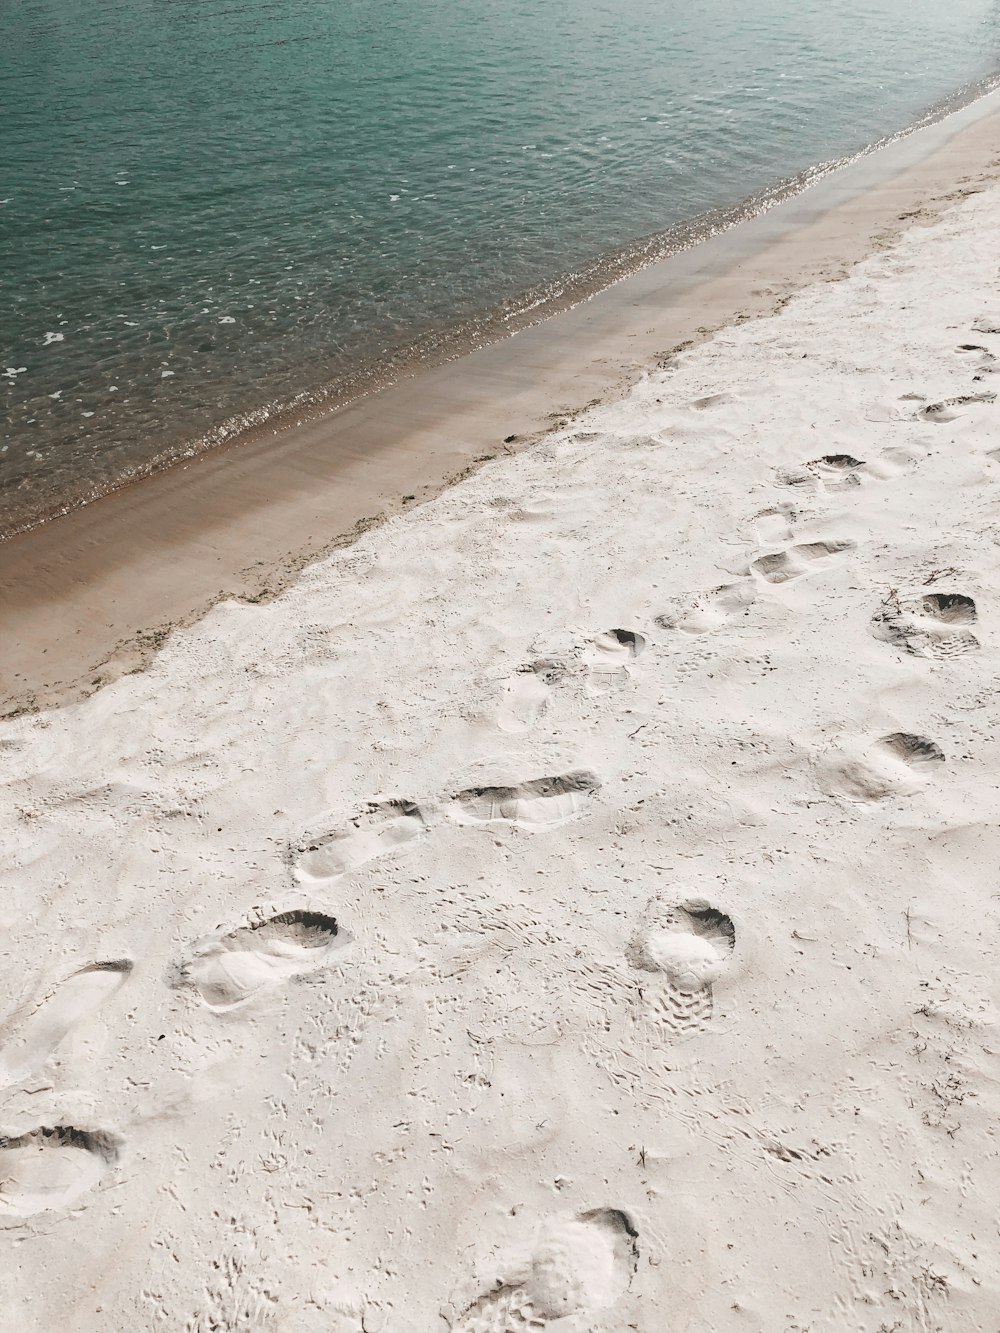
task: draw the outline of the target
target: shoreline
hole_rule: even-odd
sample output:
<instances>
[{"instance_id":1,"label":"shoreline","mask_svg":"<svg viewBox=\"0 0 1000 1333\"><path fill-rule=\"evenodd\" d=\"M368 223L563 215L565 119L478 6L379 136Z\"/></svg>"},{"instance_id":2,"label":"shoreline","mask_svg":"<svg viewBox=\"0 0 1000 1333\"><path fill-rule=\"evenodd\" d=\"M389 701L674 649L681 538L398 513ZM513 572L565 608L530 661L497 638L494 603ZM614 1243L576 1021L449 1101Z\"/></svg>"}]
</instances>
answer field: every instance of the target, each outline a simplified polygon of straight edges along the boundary
<instances>
[{"instance_id":1,"label":"shoreline","mask_svg":"<svg viewBox=\"0 0 1000 1333\"><path fill-rule=\"evenodd\" d=\"M568 311L648 267L669 260L802 194L829 176L979 101L1000 88L1000 72L973 81L928 107L909 124L841 157L819 161L787 177L776 179L734 202L720 205L619 246L456 320L453 325L414 335L380 359L351 367L331 380L291 395L231 414L197 434L163 444L150 460L126 470L113 482L51 505L24 521L0 524L0 543L221 447L239 447L322 421L362 399L389 389L401 380L463 358Z\"/></svg>"},{"instance_id":2,"label":"shoreline","mask_svg":"<svg viewBox=\"0 0 1000 1333\"><path fill-rule=\"evenodd\" d=\"M502 452L516 452L598 402L614 401L674 352L727 326L778 310L792 293L817 281L829 281L910 226L931 220L985 177L995 153L992 133L1000 107L997 90L838 169L791 198L674 256L646 266L566 310L458 359L415 373L313 421L207 451L6 540L2 605L7 636L0 682L0 708L5 714L69 702L144 664L173 627L194 622L217 601L232 597L259 602L281 591L301 568L407 507L424 501Z\"/></svg>"}]
</instances>

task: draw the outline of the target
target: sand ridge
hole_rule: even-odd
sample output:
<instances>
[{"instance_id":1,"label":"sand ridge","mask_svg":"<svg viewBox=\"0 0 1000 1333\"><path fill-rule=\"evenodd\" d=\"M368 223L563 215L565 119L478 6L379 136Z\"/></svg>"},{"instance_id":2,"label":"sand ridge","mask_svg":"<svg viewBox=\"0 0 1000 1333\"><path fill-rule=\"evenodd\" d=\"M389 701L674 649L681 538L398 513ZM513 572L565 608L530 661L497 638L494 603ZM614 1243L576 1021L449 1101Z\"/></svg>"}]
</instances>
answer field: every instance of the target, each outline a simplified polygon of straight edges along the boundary
<instances>
[{"instance_id":1,"label":"sand ridge","mask_svg":"<svg viewBox=\"0 0 1000 1333\"><path fill-rule=\"evenodd\" d=\"M994 1331L999 1307L995 939L997 928L1000 407L980 385L1000 351L1000 188L993 186L769 318L729 329L538 447L500 462L316 565L270 605L227 604L172 636L150 667L71 707L5 721L0 729L5 927L0 987L0 1241L15 1258L0 1271L0 1299L18 1331L175 1329L190 1333L511 1333L515 1330L843 1333Z\"/></svg>"}]
</instances>

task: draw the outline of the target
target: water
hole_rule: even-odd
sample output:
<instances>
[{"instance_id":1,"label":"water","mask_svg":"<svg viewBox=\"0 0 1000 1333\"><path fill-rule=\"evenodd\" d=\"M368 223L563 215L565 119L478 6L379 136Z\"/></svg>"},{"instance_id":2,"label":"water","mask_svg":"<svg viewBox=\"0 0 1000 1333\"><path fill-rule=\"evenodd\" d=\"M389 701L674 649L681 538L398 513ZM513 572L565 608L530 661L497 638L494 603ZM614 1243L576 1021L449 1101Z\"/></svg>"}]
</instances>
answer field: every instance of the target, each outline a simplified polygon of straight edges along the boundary
<instances>
[{"instance_id":1,"label":"water","mask_svg":"<svg viewBox=\"0 0 1000 1333\"><path fill-rule=\"evenodd\" d=\"M603 255L899 131L934 104L993 74L1000 58L1000 6L992 0L682 0L269 0L6 0L0 14L0 379L5 407L0 532L13 530L237 428L256 412L349 391L411 355L436 356L487 327L490 312L569 296Z\"/></svg>"}]
</instances>

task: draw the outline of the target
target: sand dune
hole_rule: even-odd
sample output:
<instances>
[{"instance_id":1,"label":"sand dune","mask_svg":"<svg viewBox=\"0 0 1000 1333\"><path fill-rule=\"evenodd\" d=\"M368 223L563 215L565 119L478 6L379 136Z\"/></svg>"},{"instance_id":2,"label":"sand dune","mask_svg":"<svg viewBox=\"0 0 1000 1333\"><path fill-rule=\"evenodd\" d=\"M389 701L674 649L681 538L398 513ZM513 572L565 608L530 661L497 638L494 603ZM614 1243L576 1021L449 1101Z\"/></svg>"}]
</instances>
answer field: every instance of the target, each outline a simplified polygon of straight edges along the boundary
<instances>
[{"instance_id":1,"label":"sand dune","mask_svg":"<svg viewBox=\"0 0 1000 1333\"><path fill-rule=\"evenodd\" d=\"M4 922L0 999L0 1225L10 1258L0 1271L5 1326L21 1331L173 1329L189 1333L505 1333L536 1328L591 1333L996 1333L1000 1296L996 941L1000 915L1000 406L987 382L1000 355L1000 188L992 186L771 316L730 328L518 457L506 458L314 566L270 605L227 604L170 638L151 666L74 705L1 724Z\"/></svg>"}]
</instances>

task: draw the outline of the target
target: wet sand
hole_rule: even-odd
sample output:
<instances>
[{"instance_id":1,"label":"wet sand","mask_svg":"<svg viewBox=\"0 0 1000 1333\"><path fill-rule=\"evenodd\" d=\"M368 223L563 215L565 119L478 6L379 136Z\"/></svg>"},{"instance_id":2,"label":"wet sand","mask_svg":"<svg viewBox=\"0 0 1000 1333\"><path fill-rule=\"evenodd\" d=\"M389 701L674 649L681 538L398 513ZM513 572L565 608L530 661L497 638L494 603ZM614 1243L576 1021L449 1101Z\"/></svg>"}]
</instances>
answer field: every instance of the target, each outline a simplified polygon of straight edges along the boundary
<instances>
[{"instance_id":1,"label":"wet sand","mask_svg":"<svg viewBox=\"0 0 1000 1333\"><path fill-rule=\"evenodd\" d=\"M485 459L516 450L594 402L616 399L676 349L725 325L778 309L791 293L816 280L839 278L848 266L917 222L933 220L949 204L979 186L994 168L1000 93L995 93L825 178L803 194L672 259L657 263L560 315L462 359L415 375L311 423L203 455L3 543L4 576L0 600L6 633L0 664L0 707L6 713L69 701L142 664L175 625L190 623L221 598L262 599L280 590L302 565L351 540L358 531L430 497Z\"/></svg>"}]
</instances>

